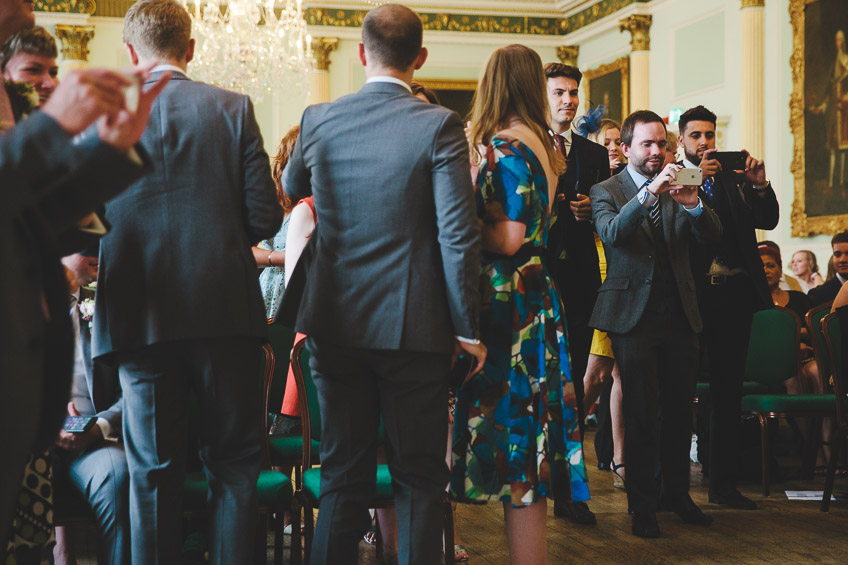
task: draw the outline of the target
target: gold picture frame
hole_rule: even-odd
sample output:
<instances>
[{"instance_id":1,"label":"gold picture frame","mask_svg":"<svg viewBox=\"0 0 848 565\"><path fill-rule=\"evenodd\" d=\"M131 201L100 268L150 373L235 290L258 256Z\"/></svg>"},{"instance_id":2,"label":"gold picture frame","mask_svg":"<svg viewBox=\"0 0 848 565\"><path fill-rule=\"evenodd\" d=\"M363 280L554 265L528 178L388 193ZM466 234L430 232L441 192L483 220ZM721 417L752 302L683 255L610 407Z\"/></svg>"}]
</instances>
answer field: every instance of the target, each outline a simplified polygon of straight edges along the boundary
<instances>
[{"instance_id":1,"label":"gold picture frame","mask_svg":"<svg viewBox=\"0 0 848 565\"><path fill-rule=\"evenodd\" d=\"M589 108L602 104L607 106L605 117L621 122L629 113L629 57L625 56L612 62L584 72L583 77L583 88L586 112Z\"/></svg>"},{"instance_id":2,"label":"gold picture frame","mask_svg":"<svg viewBox=\"0 0 848 565\"><path fill-rule=\"evenodd\" d=\"M789 61L792 70L793 88L790 100L790 128L794 138L794 145L791 169L794 179L795 194L791 215L791 233L793 237L805 237L818 234L831 235L848 229L848 199L845 194L848 183L848 153L838 127L848 116L841 116L837 109L834 118L823 109L822 102L828 99L828 89L846 89L847 81L835 81L833 86L828 82L827 71L822 72L821 66L836 62L841 57L835 49L835 30L843 30L843 35L848 32L848 15L838 9L840 0L790 0L789 12L793 33L793 51ZM807 10L812 7L814 19L824 28L807 35ZM842 158L846 161L844 175L841 182L834 186ZM808 52L815 54L816 60L808 61L807 56ZM820 66L808 71L808 63ZM828 122L833 120L834 129L830 131ZM827 83L823 89L821 84L823 80ZM831 41L828 49L825 43Z\"/></svg>"},{"instance_id":3,"label":"gold picture frame","mask_svg":"<svg viewBox=\"0 0 848 565\"><path fill-rule=\"evenodd\" d=\"M469 115L471 108L471 102L479 81L472 79L452 79L430 78L420 78L416 77L414 80L419 83L435 92L439 98L441 105L455 111L464 119Z\"/></svg>"}]
</instances>

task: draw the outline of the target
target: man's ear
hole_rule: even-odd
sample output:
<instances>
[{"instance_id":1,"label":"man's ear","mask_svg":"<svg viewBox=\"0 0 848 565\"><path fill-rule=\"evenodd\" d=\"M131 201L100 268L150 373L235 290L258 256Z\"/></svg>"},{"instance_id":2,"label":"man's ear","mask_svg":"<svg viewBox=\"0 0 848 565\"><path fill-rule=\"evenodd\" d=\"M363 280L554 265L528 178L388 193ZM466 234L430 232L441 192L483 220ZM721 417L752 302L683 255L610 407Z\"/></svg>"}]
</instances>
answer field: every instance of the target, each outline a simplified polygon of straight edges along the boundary
<instances>
[{"instance_id":1,"label":"man's ear","mask_svg":"<svg viewBox=\"0 0 848 565\"><path fill-rule=\"evenodd\" d=\"M428 55L428 51L426 47L422 47L414 66L414 70L420 69L424 64L426 60Z\"/></svg>"},{"instance_id":2,"label":"man's ear","mask_svg":"<svg viewBox=\"0 0 848 565\"><path fill-rule=\"evenodd\" d=\"M363 66L367 66L366 52L365 51L364 45L361 41L358 45L359 54L359 58L361 63Z\"/></svg>"},{"instance_id":3,"label":"man's ear","mask_svg":"<svg viewBox=\"0 0 848 565\"><path fill-rule=\"evenodd\" d=\"M188 63L192 61L194 57L195 47L196 43L194 38L191 38L189 42L187 50L185 56L185 62Z\"/></svg>"},{"instance_id":4,"label":"man's ear","mask_svg":"<svg viewBox=\"0 0 848 565\"><path fill-rule=\"evenodd\" d=\"M629 160L630 158L630 147L624 143L622 142L620 146L622 152L625 157Z\"/></svg>"},{"instance_id":5,"label":"man's ear","mask_svg":"<svg viewBox=\"0 0 848 565\"><path fill-rule=\"evenodd\" d=\"M130 58L131 65L137 66L139 62L139 58L137 53L133 46L129 43L125 43L125 48L126 48Z\"/></svg>"}]
</instances>

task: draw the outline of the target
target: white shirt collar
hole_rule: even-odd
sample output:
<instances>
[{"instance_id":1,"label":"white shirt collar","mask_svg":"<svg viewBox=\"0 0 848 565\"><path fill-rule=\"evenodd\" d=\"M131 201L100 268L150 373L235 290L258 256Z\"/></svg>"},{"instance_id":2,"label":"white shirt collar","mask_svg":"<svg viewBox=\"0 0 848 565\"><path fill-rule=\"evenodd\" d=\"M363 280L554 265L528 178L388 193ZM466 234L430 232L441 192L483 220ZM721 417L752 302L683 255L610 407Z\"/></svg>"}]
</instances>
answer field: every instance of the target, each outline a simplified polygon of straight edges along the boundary
<instances>
[{"instance_id":1,"label":"white shirt collar","mask_svg":"<svg viewBox=\"0 0 848 565\"><path fill-rule=\"evenodd\" d=\"M684 158L682 162L685 168L699 168L699 166L694 164L690 161L688 159Z\"/></svg>"},{"instance_id":2,"label":"white shirt collar","mask_svg":"<svg viewBox=\"0 0 848 565\"><path fill-rule=\"evenodd\" d=\"M153 73L163 71L170 71L178 73L182 75L187 76L186 71L179 67L174 65L168 64L160 64L151 69L150 73Z\"/></svg>"},{"instance_id":3,"label":"white shirt collar","mask_svg":"<svg viewBox=\"0 0 848 565\"><path fill-rule=\"evenodd\" d=\"M399 85L404 87L408 91L412 94L412 90L409 84L402 80L395 77L378 75L379 76L373 76L367 79L366 84L379 82L386 83L391 83Z\"/></svg>"},{"instance_id":4,"label":"white shirt collar","mask_svg":"<svg viewBox=\"0 0 848 565\"><path fill-rule=\"evenodd\" d=\"M572 131L570 128L565 131L561 133L557 134L551 129L548 130L551 136L561 136L564 140L566 145L569 146L572 144Z\"/></svg>"},{"instance_id":5,"label":"white shirt collar","mask_svg":"<svg viewBox=\"0 0 848 565\"><path fill-rule=\"evenodd\" d=\"M649 179L637 171L629 164L628 164L626 168L637 188L637 190L642 188L645 182L649 180Z\"/></svg>"}]
</instances>

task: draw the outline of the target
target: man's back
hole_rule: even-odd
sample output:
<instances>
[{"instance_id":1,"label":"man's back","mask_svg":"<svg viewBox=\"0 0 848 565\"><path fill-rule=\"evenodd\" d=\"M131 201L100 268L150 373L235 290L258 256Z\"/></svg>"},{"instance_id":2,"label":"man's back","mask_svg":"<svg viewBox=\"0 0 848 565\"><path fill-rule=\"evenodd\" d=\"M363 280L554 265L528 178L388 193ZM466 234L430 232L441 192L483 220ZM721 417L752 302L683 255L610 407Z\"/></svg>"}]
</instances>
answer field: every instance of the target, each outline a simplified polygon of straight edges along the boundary
<instances>
[{"instance_id":1,"label":"man's back","mask_svg":"<svg viewBox=\"0 0 848 565\"><path fill-rule=\"evenodd\" d=\"M289 167L286 186L304 197L311 183L318 220L316 251L297 327L311 336L351 347L449 352L455 335L474 335L476 315L469 306L476 303L469 283L477 279L478 230L473 210L473 196L467 162L467 146L457 114L419 100L398 84L378 82L367 84L360 92L307 110L301 123L301 136Z\"/></svg>"},{"instance_id":2,"label":"man's back","mask_svg":"<svg viewBox=\"0 0 848 565\"><path fill-rule=\"evenodd\" d=\"M249 246L276 233L282 218L267 160L249 98L176 75L154 105L150 124L141 141L155 162L155 171L107 205L107 217L114 227L101 243L101 261L93 349L93 356L178 339L249 335L263 336L265 316L256 276L256 266Z\"/></svg>"}]
</instances>

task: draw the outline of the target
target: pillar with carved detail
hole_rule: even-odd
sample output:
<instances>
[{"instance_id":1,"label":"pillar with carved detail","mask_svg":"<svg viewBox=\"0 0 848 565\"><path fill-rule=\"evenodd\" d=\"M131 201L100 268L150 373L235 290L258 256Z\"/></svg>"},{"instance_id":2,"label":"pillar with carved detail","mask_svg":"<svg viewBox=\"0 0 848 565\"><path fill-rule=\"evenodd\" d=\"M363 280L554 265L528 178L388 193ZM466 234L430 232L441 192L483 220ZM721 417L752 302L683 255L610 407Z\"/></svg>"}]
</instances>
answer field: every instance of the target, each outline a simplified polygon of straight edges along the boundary
<instances>
[{"instance_id":1,"label":"pillar with carved detail","mask_svg":"<svg viewBox=\"0 0 848 565\"><path fill-rule=\"evenodd\" d=\"M57 24L55 27L55 34L61 45L62 60L60 63L60 76L64 76L68 71L76 69L83 69L88 67L88 44L94 36L95 30L94 26L88 25L77 25Z\"/></svg>"},{"instance_id":2,"label":"pillar with carved detail","mask_svg":"<svg viewBox=\"0 0 848 565\"><path fill-rule=\"evenodd\" d=\"M330 53L338 48L339 39L332 37L319 37L312 40L312 50L314 54L315 61L315 65L309 76L309 91L308 104L313 104L331 101L330 100L329 75Z\"/></svg>"},{"instance_id":3,"label":"pillar with carved detail","mask_svg":"<svg viewBox=\"0 0 848 565\"><path fill-rule=\"evenodd\" d=\"M650 48L650 29L653 17L649 15L634 14L620 21L620 32L629 31L631 36L630 75L630 106L632 110L650 109L650 68L649 64Z\"/></svg>"},{"instance_id":4,"label":"pillar with carved detail","mask_svg":"<svg viewBox=\"0 0 848 565\"><path fill-rule=\"evenodd\" d=\"M570 45L568 46L558 46L556 49L557 56L563 64L571 66L577 67L579 52L579 45Z\"/></svg>"},{"instance_id":5,"label":"pillar with carved detail","mask_svg":"<svg viewBox=\"0 0 848 565\"><path fill-rule=\"evenodd\" d=\"M755 158L762 159L764 151L764 88L763 84L764 76L763 70L764 56L764 8L765 0L741 0L741 91L741 110L740 133L741 147L747 149Z\"/></svg>"}]
</instances>

